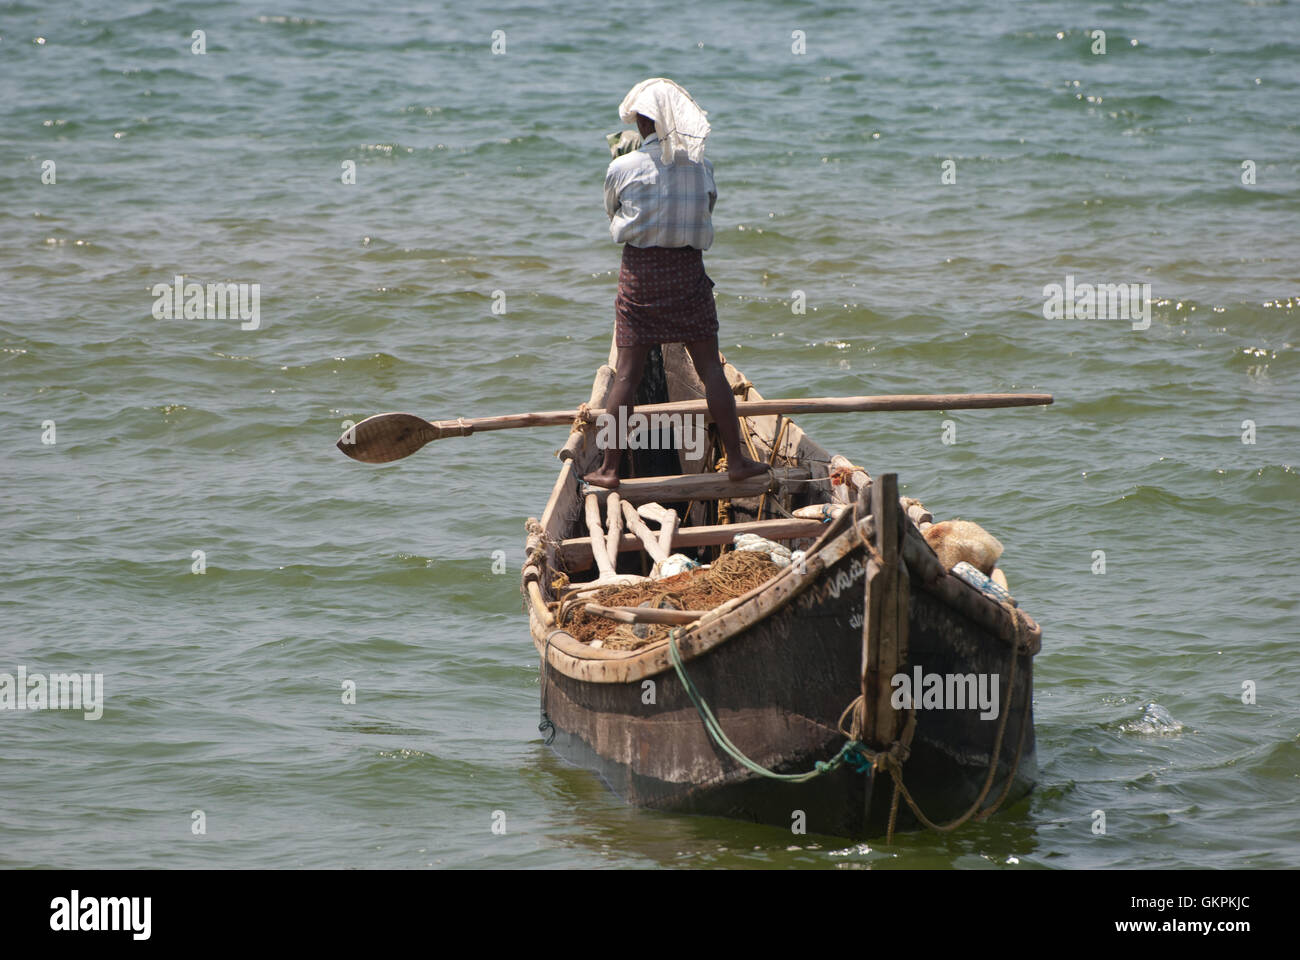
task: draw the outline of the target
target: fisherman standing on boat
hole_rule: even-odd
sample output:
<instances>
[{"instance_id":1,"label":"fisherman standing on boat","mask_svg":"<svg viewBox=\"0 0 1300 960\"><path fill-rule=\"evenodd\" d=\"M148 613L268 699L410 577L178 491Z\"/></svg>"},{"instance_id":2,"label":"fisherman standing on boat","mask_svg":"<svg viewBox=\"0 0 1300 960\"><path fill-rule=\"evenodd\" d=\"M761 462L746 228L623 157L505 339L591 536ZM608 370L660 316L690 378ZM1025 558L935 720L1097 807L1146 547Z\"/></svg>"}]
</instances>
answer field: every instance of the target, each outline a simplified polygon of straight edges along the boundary
<instances>
[{"instance_id":1,"label":"fisherman standing on boat","mask_svg":"<svg viewBox=\"0 0 1300 960\"><path fill-rule=\"evenodd\" d=\"M616 302L617 373L604 408L612 414L626 406L628 419L650 349L656 344L684 342L706 391L707 407L723 441L730 479L739 480L765 472L767 466L748 457L742 449L734 396L719 359L717 310L712 293L713 282L705 272L701 253L714 241L711 215L717 196L712 166L702 155L710 128L704 112L681 86L665 78L651 78L635 85L618 108L622 122L635 122L644 140L641 148L612 160L605 178L605 205L613 241L624 244ZM623 437L605 450L601 467L583 477L590 484L616 490Z\"/></svg>"}]
</instances>

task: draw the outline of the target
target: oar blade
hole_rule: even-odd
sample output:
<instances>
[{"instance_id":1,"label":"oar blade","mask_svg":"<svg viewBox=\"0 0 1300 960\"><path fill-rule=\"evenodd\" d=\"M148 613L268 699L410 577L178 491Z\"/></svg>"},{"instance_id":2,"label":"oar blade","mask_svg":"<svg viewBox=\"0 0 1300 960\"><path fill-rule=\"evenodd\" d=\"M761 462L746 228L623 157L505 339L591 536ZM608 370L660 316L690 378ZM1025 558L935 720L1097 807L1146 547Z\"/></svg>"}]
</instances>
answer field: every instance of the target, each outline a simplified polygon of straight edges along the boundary
<instances>
[{"instance_id":1,"label":"oar blade","mask_svg":"<svg viewBox=\"0 0 1300 960\"><path fill-rule=\"evenodd\" d=\"M345 455L359 461L369 463L386 463L407 457L440 436L438 429L430 422L418 416L406 413L383 413L366 418L344 433L336 445Z\"/></svg>"}]
</instances>

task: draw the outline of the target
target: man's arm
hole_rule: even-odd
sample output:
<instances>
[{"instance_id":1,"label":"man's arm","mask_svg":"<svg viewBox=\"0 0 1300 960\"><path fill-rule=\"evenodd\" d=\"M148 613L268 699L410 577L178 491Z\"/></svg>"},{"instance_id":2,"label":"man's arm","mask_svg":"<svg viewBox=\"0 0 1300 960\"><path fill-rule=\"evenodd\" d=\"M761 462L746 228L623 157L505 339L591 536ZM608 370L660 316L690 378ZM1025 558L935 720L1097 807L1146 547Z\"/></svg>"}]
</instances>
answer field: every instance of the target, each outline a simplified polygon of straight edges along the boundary
<instances>
[{"instance_id":1,"label":"man's arm","mask_svg":"<svg viewBox=\"0 0 1300 960\"><path fill-rule=\"evenodd\" d=\"M619 180L615 172L615 166L612 162L609 167L605 178L604 189L605 208L609 219L613 218L620 206L619 193L620 187Z\"/></svg>"}]
</instances>

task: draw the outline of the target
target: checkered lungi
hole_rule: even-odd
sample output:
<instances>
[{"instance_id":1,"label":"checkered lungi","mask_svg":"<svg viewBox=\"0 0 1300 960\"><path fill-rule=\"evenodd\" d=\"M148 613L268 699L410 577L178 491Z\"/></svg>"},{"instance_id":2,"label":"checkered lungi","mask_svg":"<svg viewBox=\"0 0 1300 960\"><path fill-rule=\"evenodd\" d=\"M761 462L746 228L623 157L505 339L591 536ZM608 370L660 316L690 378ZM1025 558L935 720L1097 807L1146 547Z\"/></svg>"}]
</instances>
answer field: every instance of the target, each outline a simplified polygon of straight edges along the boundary
<instances>
[{"instance_id":1,"label":"checkered lungi","mask_svg":"<svg viewBox=\"0 0 1300 960\"><path fill-rule=\"evenodd\" d=\"M717 336L718 325L716 306L712 294L713 282L704 270L702 251L694 248L637 247L629 243L624 245L616 303L616 345L627 346L707 340Z\"/></svg>"}]
</instances>

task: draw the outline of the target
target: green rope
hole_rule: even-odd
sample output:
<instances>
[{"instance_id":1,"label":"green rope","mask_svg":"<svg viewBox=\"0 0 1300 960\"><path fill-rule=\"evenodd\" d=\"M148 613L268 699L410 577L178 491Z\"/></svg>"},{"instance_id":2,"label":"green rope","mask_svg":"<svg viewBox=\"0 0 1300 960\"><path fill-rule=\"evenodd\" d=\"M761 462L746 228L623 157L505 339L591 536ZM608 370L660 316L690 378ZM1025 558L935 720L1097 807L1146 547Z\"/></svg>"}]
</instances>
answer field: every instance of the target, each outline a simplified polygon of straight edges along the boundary
<instances>
[{"instance_id":1,"label":"green rope","mask_svg":"<svg viewBox=\"0 0 1300 960\"><path fill-rule=\"evenodd\" d=\"M756 774L777 780L796 783L806 782L836 769L846 763L859 772L871 775L872 761L870 753L864 744L854 739L848 740L834 757L827 761L817 761L813 770L795 774L780 774L761 766L742 753L727 737L710 708L686 673L676 641L679 630L675 629L668 634L670 659L680 681L700 715L709 734L722 750L740 764Z\"/></svg>"}]
</instances>

